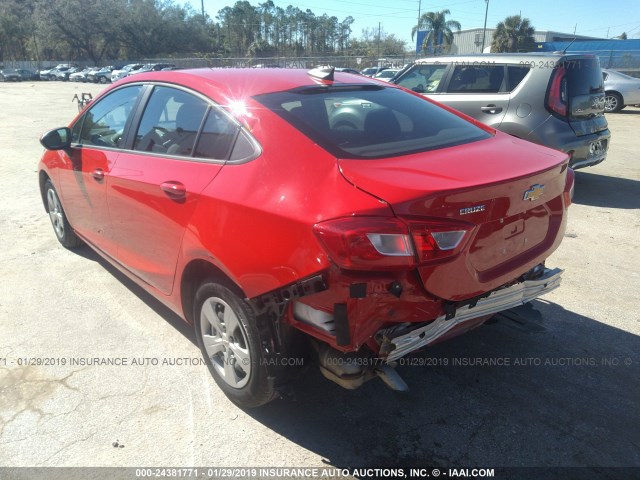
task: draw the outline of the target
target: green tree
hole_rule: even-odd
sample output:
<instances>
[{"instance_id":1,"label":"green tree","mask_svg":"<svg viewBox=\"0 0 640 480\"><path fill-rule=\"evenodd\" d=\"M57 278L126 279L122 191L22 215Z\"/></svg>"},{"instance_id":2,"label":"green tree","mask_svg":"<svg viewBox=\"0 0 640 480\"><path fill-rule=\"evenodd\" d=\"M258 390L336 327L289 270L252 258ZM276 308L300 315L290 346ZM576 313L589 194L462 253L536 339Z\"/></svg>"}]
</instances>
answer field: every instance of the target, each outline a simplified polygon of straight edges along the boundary
<instances>
[{"instance_id":1,"label":"green tree","mask_svg":"<svg viewBox=\"0 0 640 480\"><path fill-rule=\"evenodd\" d=\"M35 8L35 0L3 0L0 4L0 63L5 59L19 60L34 57L37 59L37 44L35 35L35 23L33 19L33 15Z\"/></svg>"},{"instance_id":2,"label":"green tree","mask_svg":"<svg viewBox=\"0 0 640 480\"><path fill-rule=\"evenodd\" d=\"M507 17L504 21L498 23L496 29L491 47L491 52L509 52L532 51L534 48L534 37L535 29L530 23L529 19L523 18L519 15Z\"/></svg>"},{"instance_id":3,"label":"green tree","mask_svg":"<svg viewBox=\"0 0 640 480\"><path fill-rule=\"evenodd\" d=\"M362 30L362 34L360 39L351 40L349 50L351 55L370 57L377 57L379 52L379 57L396 56L401 56L406 54L406 42L397 38L394 34L387 34L384 30L377 27L367 28Z\"/></svg>"},{"instance_id":4,"label":"green tree","mask_svg":"<svg viewBox=\"0 0 640 480\"><path fill-rule=\"evenodd\" d=\"M425 51L431 50L435 56L447 52L453 41L453 31L461 31L461 25L458 21L452 20L446 20L446 16L450 14L450 10L446 9L437 12L427 12L421 15L418 24L412 30L412 41L419 30L426 30L427 34L422 45L422 50Z\"/></svg>"},{"instance_id":5,"label":"green tree","mask_svg":"<svg viewBox=\"0 0 640 480\"><path fill-rule=\"evenodd\" d=\"M121 6L120 0L40 0L35 13L38 20L40 32L49 43L53 42L58 48L66 46L66 50L59 51L63 58L72 58L85 57L90 59L98 65L105 56L113 58L118 50L117 34L118 30L116 20Z\"/></svg>"}]
</instances>

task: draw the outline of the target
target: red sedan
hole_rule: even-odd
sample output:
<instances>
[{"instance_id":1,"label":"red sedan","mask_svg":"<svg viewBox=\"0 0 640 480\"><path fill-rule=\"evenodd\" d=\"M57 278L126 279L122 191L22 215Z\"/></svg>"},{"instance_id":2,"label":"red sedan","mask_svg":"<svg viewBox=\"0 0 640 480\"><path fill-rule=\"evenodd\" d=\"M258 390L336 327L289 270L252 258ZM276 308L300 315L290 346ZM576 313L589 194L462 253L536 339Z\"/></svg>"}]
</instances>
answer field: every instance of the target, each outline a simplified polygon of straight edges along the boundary
<instances>
[{"instance_id":1,"label":"red sedan","mask_svg":"<svg viewBox=\"0 0 640 480\"><path fill-rule=\"evenodd\" d=\"M66 128L51 130L40 139L47 150L39 165L40 190L59 242L70 249L85 243L193 325L214 379L231 400L244 407L259 406L276 397L285 387L294 351L310 342L318 353L324 376L350 389L377 375L396 390L407 387L393 368L399 358L483 323L492 315L546 293L559 285L561 271L546 269L543 263L563 238L574 178L565 154L506 135L411 92L356 75L321 70L201 69L141 74L123 80L106 89Z\"/></svg>"}]
</instances>

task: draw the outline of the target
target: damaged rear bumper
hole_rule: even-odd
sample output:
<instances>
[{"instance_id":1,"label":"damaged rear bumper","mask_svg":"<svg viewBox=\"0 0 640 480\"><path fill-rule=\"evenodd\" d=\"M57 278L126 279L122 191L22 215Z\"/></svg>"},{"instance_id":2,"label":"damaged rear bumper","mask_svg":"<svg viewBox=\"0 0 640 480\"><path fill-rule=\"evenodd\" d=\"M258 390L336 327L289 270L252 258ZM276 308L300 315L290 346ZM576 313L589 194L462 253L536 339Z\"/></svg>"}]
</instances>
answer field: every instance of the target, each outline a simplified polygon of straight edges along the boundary
<instances>
[{"instance_id":1,"label":"damaged rear bumper","mask_svg":"<svg viewBox=\"0 0 640 480\"><path fill-rule=\"evenodd\" d=\"M443 315L426 325L414 329L406 333L406 323L401 329L397 326L380 330L377 336L387 343L382 350L389 351L386 362L391 362L434 342L460 324L477 318L509 309L523 304L533 299L552 291L560 285L562 270L557 268L552 270L548 269L538 278L521 282L512 286L491 292L487 297L478 300L475 306L467 305L456 310L453 318L447 319L447 315Z\"/></svg>"}]
</instances>

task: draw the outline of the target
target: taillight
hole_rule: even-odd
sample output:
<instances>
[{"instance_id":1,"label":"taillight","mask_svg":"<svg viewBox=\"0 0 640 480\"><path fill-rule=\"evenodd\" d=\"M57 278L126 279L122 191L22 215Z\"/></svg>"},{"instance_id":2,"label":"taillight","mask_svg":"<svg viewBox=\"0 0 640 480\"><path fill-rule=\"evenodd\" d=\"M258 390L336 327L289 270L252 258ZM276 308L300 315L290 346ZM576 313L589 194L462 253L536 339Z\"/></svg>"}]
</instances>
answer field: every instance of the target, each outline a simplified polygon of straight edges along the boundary
<instances>
[{"instance_id":1,"label":"taillight","mask_svg":"<svg viewBox=\"0 0 640 480\"><path fill-rule=\"evenodd\" d=\"M547 108L556 113L564 117L567 117L568 107L566 71L563 65L554 70L547 100Z\"/></svg>"},{"instance_id":2,"label":"taillight","mask_svg":"<svg viewBox=\"0 0 640 480\"><path fill-rule=\"evenodd\" d=\"M348 217L320 223L314 226L314 231L326 248L332 260L341 268L353 270L381 270L414 268L415 264L415 255L407 225L395 218L366 217Z\"/></svg>"},{"instance_id":3,"label":"taillight","mask_svg":"<svg viewBox=\"0 0 640 480\"><path fill-rule=\"evenodd\" d=\"M332 260L342 268L352 270L381 270L410 269L427 262L440 260L457 255L463 247L468 233L474 226L449 221L437 222L404 222L396 218L366 217L348 217L320 223L314 226L314 231L325 247Z\"/></svg>"},{"instance_id":4,"label":"taillight","mask_svg":"<svg viewBox=\"0 0 640 480\"><path fill-rule=\"evenodd\" d=\"M463 248L469 233L474 227L468 224L448 222L410 223L410 227L419 262L421 264L435 261L439 261L457 255Z\"/></svg>"}]
</instances>

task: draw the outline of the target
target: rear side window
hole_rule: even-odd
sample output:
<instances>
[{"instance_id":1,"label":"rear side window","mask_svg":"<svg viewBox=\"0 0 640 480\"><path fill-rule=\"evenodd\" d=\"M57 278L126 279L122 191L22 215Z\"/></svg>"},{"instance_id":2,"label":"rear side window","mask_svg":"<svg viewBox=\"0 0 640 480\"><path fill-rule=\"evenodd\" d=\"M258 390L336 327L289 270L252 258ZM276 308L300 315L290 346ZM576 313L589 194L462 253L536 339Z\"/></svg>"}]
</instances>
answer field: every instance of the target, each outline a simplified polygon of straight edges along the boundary
<instances>
[{"instance_id":1,"label":"rear side window","mask_svg":"<svg viewBox=\"0 0 640 480\"><path fill-rule=\"evenodd\" d=\"M225 115L211 108L208 114L196 147L194 156L198 158L225 159L228 157L231 146L236 136L238 127L229 120Z\"/></svg>"},{"instance_id":2,"label":"rear side window","mask_svg":"<svg viewBox=\"0 0 640 480\"><path fill-rule=\"evenodd\" d=\"M570 59L562 62L566 75L567 86L569 97L573 97L578 96L604 92L603 80L598 58L584 58L582 59Z\"/></svg>"},{"instance_id":3,"label":"rear side window","mask_svg":"<svg viewBox=\"0 0 640 480\"><path fill-rule=\"evenodd\" d=\"M341 158L373 159L403 155L453 146L489 138L490 134L480 128L424 99L395 88L350 85L329 87L308 87L291 91L256 96L255 99L279 115L335 156Z\"/></svg>"},{"instance_id":4,"label":"rear side window","mask_svg":"<svg viewBox=\"0 0 640 480\"><path fill-rule=\"evenodd\" d=\"M528 66L508 66L508 83L507 87L508 91L512 91L516 89L529 72L531 68Z\"/></svg>"},{"instance_id":5,"label":"rear side window","mask_svg":"<svg viewBox=\"0 0 640 480\"><path fill-rule=\"evenodd\" d=\"M447 90L450 93L496 93L501 91L504 78L504 66L500 65L464 65L455 67Z\"/></svg>"}]
</instances>

